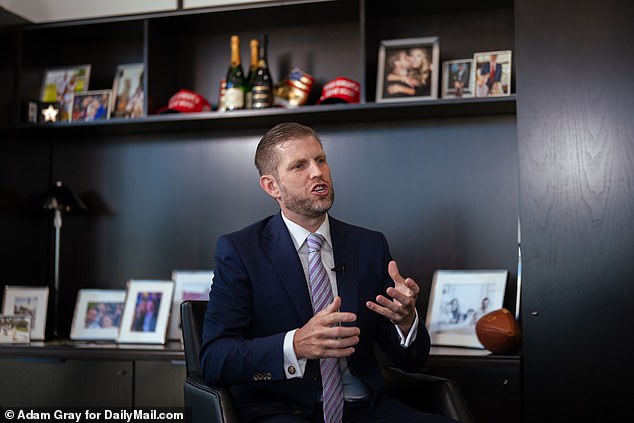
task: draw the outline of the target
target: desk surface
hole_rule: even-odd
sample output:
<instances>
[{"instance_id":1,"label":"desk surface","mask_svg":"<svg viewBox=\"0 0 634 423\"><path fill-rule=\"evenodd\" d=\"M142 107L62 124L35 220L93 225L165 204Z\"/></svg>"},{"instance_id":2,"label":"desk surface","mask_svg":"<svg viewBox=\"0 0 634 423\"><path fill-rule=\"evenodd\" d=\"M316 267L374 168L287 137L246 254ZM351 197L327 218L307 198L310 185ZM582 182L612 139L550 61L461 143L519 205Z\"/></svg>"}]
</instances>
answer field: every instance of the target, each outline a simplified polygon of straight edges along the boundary
<instances>
[{"instance_id":1,"label":"desk surface","mask_svg":"<svg viewBox=\"0 0 634 423\"><path fill-rule=\"evenodd\" d=\"M57 340L42 342L32 342L28 344L1 344L0 349L0 358L53 358L76 359L136 359L144 360L155 359L184 360L184 353L181 341L170 341L164 345L146 344L126 344L109 342Z\"/></svg>"},{"instance_id":2,"label":"desk surface","mask_svg":"<svg viewBox=\"0 0 634 423\"><path fill-rule=\"evenodd\" d=\"M164 345L148 344L125 344L112 342L56 340L44 342L40 341L27 344L0 344L0 358L26 358L30 359L45 358L84 359L96 359L149 360L153 359L174 360L184 360L183 347L181 341L170 341ZM500 365L519 365L520 357L516 355L495 355L486 350L466 348L444 347L432 347L427 365L432 366L454 366L458 364L473 366L490 365L494 363Z\"/></svg>"}]
</instances>

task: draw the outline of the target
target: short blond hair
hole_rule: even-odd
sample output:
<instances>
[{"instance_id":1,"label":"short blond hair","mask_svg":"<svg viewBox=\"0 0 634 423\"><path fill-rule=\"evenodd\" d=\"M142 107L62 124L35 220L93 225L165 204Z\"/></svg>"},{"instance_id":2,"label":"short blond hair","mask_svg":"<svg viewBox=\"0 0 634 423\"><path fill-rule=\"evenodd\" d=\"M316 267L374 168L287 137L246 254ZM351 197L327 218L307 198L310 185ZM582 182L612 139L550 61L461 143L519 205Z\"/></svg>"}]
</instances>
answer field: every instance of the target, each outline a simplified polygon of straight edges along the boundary
<instances>
[{"instance_id":1,"label":"short blond hair","mask_svg":"<svg viewBox=\"0 0 634 423\"><path fill-rule=\"evenodd\" d=\"M280 123L267 131L259 142L255 154L255 165L258 170L260 176L268 174L277 175L277 169L280 159L274 148L284 142L294 138L299 138L312 137L321 145L321 141L315 131L310 127L294 122Z\"/></svg>"}]
</instances>

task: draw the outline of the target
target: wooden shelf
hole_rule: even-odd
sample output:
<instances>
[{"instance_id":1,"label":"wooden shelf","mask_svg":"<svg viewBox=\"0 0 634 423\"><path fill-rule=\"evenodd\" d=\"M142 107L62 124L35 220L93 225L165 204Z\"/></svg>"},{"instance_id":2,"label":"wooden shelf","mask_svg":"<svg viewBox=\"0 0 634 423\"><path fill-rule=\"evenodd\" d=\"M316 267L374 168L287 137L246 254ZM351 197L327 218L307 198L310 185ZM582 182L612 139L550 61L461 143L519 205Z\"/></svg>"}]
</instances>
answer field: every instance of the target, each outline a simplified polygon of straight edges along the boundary
<instances>
[{"instance_id":1,"label":"wooden shelf","mask_svg":"<svg viewBox=\"0 0 634 423\"><path fill-rule=\"evenodd\" d=\"M102 134L145 134L176 131L183 132L202 130L232 130L269 127L283 121L297 121L310 125L349 123L366 123L380 121L417 120L471 116L500 115L514 114L516 110L516 96L512 95L506 97L484 98L444 99L425 101L390 103L342 104L305 106L291 109L275 108L260 110L246 110L231 112L208 112L204 113L152 115L144 118L134 119L111 119L107 121L91 122L77 122L46 124L23 124L1 130L0 133L28 136L38 136L42 135L55 136L70 134L76 135L97 133Z\"/></svg>"}]
</instances>

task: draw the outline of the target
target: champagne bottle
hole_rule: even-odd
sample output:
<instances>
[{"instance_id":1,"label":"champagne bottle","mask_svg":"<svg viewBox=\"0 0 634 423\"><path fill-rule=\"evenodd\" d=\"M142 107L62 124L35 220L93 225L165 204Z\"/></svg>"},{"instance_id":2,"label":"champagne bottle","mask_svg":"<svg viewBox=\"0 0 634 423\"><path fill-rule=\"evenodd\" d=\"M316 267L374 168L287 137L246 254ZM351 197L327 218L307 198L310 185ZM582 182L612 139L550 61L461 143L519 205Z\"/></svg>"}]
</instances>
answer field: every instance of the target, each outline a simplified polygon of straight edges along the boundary
<instances>
[{"instance_id":1,"label":"champagne bottle","mask_svg":"<svg viewBox=\"0 0 634 423\"><path fill-rule=\"evenodd\" d=\"M273 83L268 66L267 57L268 37L264 35L260 37L258 59L258 66L253 81L251 90L252 92L252 106L254 109L271 107L273 104Z\"/></svg>"},{"instance_id":2,"label":"champagne bottle","mask_svg":"<svg viewBox=\"0 0 634 423\"><path fill-rule=\"evenodd\" d=\"M259 42L257 39L252 39L250 42L250 47L251 61L249 70L246 81L246 108L248 109L252 108L252 88L255 76L258 66Z\"/></svg>"},{"instance_id":3,"label":"champagne bottle","mask_svg":"<svg viewBox=\"0 0 634 423\"><path fill-rule=\"evenodd\" d=\"M232 110L243 109L245 104L245 82L240 57L240 43L239 36L233 35L231 38L231 59L229 68L227 72L226 80L225 103L225 107L228 111Z\"/></svg>"}]
</instances>

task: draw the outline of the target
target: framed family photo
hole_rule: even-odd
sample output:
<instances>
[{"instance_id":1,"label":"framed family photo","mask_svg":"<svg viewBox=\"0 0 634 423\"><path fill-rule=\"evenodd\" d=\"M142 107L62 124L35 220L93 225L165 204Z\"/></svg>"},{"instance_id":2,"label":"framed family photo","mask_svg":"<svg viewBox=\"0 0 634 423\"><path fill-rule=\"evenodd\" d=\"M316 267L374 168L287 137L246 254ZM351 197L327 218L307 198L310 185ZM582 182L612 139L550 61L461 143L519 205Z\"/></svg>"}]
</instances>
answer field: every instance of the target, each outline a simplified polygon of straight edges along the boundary
<instances>
[{"instance_id":1,"label":"framed family photo","mask_svg":"<svg viewBox=\"0 0 634 423\"><path fill-rule=\"evenodd\" d=\"M117 342L124 343L149 343L164 344L166 340L167 328L170 310L171 310L174 287L173 281L137 280L130 280L128 284L124 309Z\"/></svg>"},{"instance_id":2,"label":"framed family photo","mask_svg":"<svg viewBox=\"0 0 634 423\"><path fill-rule=\"evenodd\" d=\"M60 116L58 116L57 121L69 121L71 112L72 98L75 93L84 92L88 90L91 65L79 65L77 66L63 67L46 69L44 72L40 96L40 101L44 103L52 103L57 102L60 106Z\"/></svg>"},{"instance_id":3,"label":"framed family photo","mask_svg":"<svg viewBox=\"0 0 634 423\"><path fill-rule=\"evenodd\" d=\"M379 49L378 62L378 71L376 95L376 102L394 102L436 99L438 95L439 53L439 37L426 37L418 38L387 40L382 41Z\"/></svg>"},{"instance_id":4,"label":"framed family photo","mask_svg":"<svg viewBox=\"0 0 634 423\"><path fill-rule=\"evenodd\" d=\"M143 82L144 74L144 63L134 63L132 64L124 64L117 67L112 90L113 94L112 103L112 117L119 118L131 118L142 117L145 115L144 108L144 86Z\"/></svg>"},{"instance_id":5,"label":"framed family photo","mask_svg":"<svg viewBox=\"0 0 634 423\"><path fill-rule=\"evenodd\" d=\"M106 120L110 118L111 95L111 90L99 90L97 91L91 91L80 93L74 93L72 101L72 109L70 121L74 122L89 121Z\"/></svg>"},{"instance_id":6,"label":"framed family photo","mask_svg":"<svg viewBox=\"0 0 634 423\"><path fill-rule=\"evenodd\" d=\"M12 315L0 314L0 344L26 343L30 343L30 321L31 319L29 315Z\"/></svg>"},{"instance_id":7,"label":"framed family photo","mask_svg":"<svg viewBox=\"0 0 634 423\"><path fill-rule=\"evenodd\" d=\"M180 340L182 335L181 328L180 306L183 301L188 300L209 300L209 294L213 278L213 271L172 271L172 278L174 285L174 295L172 305L170 322L168 334L168 339L173 340Z\"/></svg>"},{"instance_id":8,"label":"framed family photo","mask_svg":"<svg viewBox=\"0 0 634 423\"><path fill-rule=\"evenodd\" d=\"M473 58L463 59L451 60L443 62L442 81L442 98L454 98L473 97Z\"/></svg>"},{"instance_id":9,"label":"framed family photo","mask_svg":"<svg viewBox=\"0 0 634 423\"><path fill-rule=\"evenodd\" d=\"M507 96L511 94L512 50L505 50L503 51L492 51L475 53L473 58L475 71L474 74L474 88L476 97L484 97Z\"/></svg>"},{"instance_id":10,"label":"framed family photo","mask_svg":"<svg viewBox=\"0 0 634 423\"><path fill-rule=\"evenodd\" d=\"M433 276L432 285L426 320L426 325L431 337L432 345L439 346L452 346L478 348L485 348L479 341L475 330L476 323L479 318L493 310L502 308L508 273L508 270L437 270Z\"/></svg>"},{"instance_id":11,"label":"framed family photo","mask_svg":"<svg viewBox=\"0 0 634 423\"><path fill-rule=\"evenodd\" d=\"M30 340L45 340L45 335L46 317L48 305L49 287L6 286L4 292L2 314L29 316L30 320Z\"/></svg>"},{"instance_id":12,"label":"framed family photo","mask_svg":"<svg viewBox=\"0 0 634 423\"><path fill-rule=\"evenodd\" d=\"M71 329L70 338L73 340L116 340L120 323L122 318L126 294L125 290L108 290L80 289L78 293Z\"/></svg>"}]
</instances>

